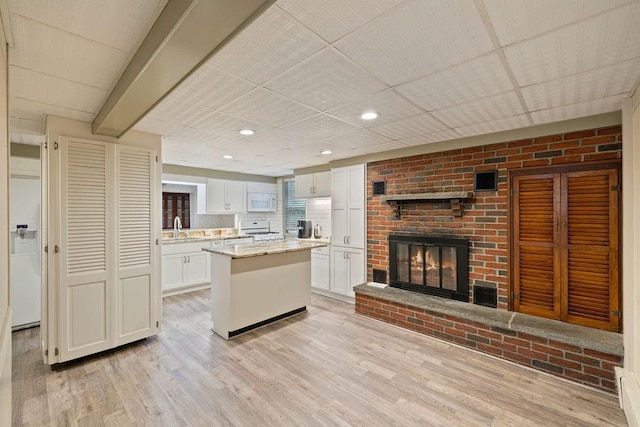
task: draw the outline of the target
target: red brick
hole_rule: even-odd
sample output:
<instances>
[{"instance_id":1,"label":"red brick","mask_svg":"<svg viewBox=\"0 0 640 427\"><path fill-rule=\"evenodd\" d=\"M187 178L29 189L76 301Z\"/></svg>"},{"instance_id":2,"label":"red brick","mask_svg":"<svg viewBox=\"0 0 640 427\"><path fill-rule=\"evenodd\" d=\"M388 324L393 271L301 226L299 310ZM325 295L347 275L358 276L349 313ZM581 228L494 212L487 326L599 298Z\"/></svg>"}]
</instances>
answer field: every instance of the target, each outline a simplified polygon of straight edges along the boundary
<instances>
[{"instance_id":1,"label":"red brick","mask_svg":"<svg viewBox=\"0 0 640 427\"><path fill-rule=\"evenodd\" d=\"M622 127L620 126L612 126L614 127L604 128L598 129L597 132L598 135L602 135L621 134L622 132Z\"/></svg>"},{"instance_id":2,"label":"red brick","mask_svg":"<svg viewBox=\"0 0 640 427\"><path fill-rule=\"evenodd\" d=\"M558 357L550 356L549 358L549 362L556 365L561 366L565 368L576 370L580 370L582 369L582 365L580 363L562 358Z\"/></svg>"},{"instance_id":3,"label":"red brick","mask_svg":"<svg viewBox=\"0 0 640 427\"><path fill-rule=\"evenodd\" d=\"M502 355L502 350L498 348L486 344L478 343L477 345L477 349L486 353L487 353L500 356Z\"/></svg>"},{"instance_id":4,"label":"red brick","mask_svg":"<svg viewBox=\"0 0 640 427\"><path fill-rule=\"evenodd\" d=\"M544 353L533 351L529 349L518 347L518 353L522 354L531 358L543 361L547 361L549 356Z\"/></svg>"},{"instance_id":5,"label":"red brick","mask_svg":"<svg viewBox=\"0 0 640 427\"><path fill-rule=\"evenodd\" d=\"M503 357L507 359L518 363L527 366L531 366L531 359L528 357L521 354L505 351L503 351Z\"/></svg>"},{"instance_id":6,"label":"red brick","mask_svg":"<svg viewBox=\"0 0 640 427\"><path fill-rule=\"evenodd\" d=\"M479 330L475 327L462 323L457 323L454 325L456 329L458 329L462 331L473 333L477 333L478 331Z\"/></svg>"},{"instance_id":7,"label":"red brick","mask_svg":"<svg viewBox=\"0 0 640 427\"><path fill-rule=\"evenodd\" d=\"M564 140L580 139L585 138L592 137L596 135L596 131L594 130L588 130L586 131L581 131L568 133L564 134Z\"/></svg>"},{"instance_id":8,"label":"red brick","mask_svg":"<svg viewBox=\"0 0 640 427\"><path fill-rule=\"evenodd\" d=\"M450 327L449 328L445 328L444 331L445 332L453 336L466 337L466 333L463 331Z\"/></svg>"},{"instance_id":9,"label":"red brick","mask_svg":"<svg viewBox=\"0 0 640 427\"><path fill-rule=\"evenodd\" d=\"M598 136L596 137L584 139L582 141L582 145L595 145L608 143L615 142L615 136Z\"/></svg>"},{"instance_id":10,"label":"red brick","mask_svg":"<svg viewBox=\"0 0 640 427\"><path fill-rule=\"evenodd\" d=\"M531 349L533 350L542 352L548 354L552 356L561 357L563 357L563 352L557 349L535 343L532 343Z\"/></svg>"},{"instance_id":11,"label":"red brick","mask_svg":"<svg viewBox=\"0 0 640 427\"><path fill-rule=\"evenodd\" d=\"M505 343L499 340L491 340L491 345L504 351L508 351L510 352L517 353L517 348L515 345L511 344Z\"/></svg>"},{"instance_id":12,"label":"red brick","mask_svg":"<svg viewBox=\"0 0 640 427\"><path fill-rule=\"evenodd\" d=\"M597 358L607 360L616 363L621 363L621 356L618 356L613 354L605 353L594 350L588 349L584 349L584 354L590 356L596 357Z\"/></svg>"},{"instance_id":13,"label":"red brick","mask_svg":"<svg viewBox=\"0 0 640 427\"><path fill-rule=\"evenodd\" d=\"M616 380L615 379L615 372L601 369L589 366L584 366L584 370L583 368L584 373L596 376L600 378L605 379L612 381Z\"/></svg>"},{"instance_id":14,"label":"red brick","mask_svg":"<svg viewBox=\"0 0 640 427\"><path fill-rule=\"evenodd\" d=\"M503 337L502 335L497 333L484 330L478 330L478 335L490 338L493 340L498 340L502 341Z\"/></svg>"},{"instance_id":15,"label":"red brick","mask_svg":"<svg viewBox=\"0 0 640 427\"><path fill-rule=\"evenodd\" d=\"M588 375L583 373L570 370L565 370L564 376L571 378L583 383L598 385L600 384L600 379L594 376Z\"/></svg>"},{"instance_id":16,"label":"red brick","mask_svg":"<svg viewBox=\"0 0 640 427\"><path fill-rule=\"evenodd\" d=\"M518 332L518 337L524 340L529 341L533 343L544 344L544 345L548 344L548 340L545 338L532 335L522 332Z\"/></svg>"},{"instance_id":17,"label":"red brick","mask_svg":"<svg viewBox=\"0 0 640 427\"><path fill-rule=\"evenodd\" d=\"M565 352L565 358L572 360L577 361L583 364L594 366L600 366L600 361L597 359L569 352Z\"/></svg>"},{"instance_id":18,"label":"red brick","mask_svg":"<svg viewBox=\"0 0 640 427\"><path fill-rule=\"evenodd\" d=\"M549 339L549 345L552 347L577 353L581 352L581 348L580 347Z\"/></svg>"},{"instance_id":19,"label":"red brick","mask_svg":"<svg viewBox=\"0 0 640 427\"><path fill-rule=\"evenodd\" d=\"M541 144L553 142L562 141L563 137L563 135L548 135L550 136L546 136L535 138L534 140L534 144Z\"/></svg>"},{"instance_id":20,"label":"red brick","mask_svg":"<svg viewBox=\"0 0 640 427\"><path fill-rule=\"evenodd\" d=\"M615 392L616 392L617 388L617 386L616 382L612 381L605 380L601 380L601 387L607 390L609 390Z\"/></svg>"}]
</instances>

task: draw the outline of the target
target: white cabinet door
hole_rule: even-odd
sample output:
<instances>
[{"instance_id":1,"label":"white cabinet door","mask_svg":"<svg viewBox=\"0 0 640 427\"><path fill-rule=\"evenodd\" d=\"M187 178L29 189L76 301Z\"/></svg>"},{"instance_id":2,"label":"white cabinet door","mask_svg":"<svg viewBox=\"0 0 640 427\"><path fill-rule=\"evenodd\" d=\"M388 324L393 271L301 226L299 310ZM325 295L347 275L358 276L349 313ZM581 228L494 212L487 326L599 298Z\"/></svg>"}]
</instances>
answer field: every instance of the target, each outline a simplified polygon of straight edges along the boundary
<instances>
[{"instance_id":1,"label":"white cabinet door","mask_svg":"<svg viewBox=\"0 0 640 427\"><path fill-rule=\"evenodd\" d=\"M218 213L222 212L226 210L225 189L225 181L216 179L207 179L206 195L206 199L207 213Z\"/></svg>"},{"instance_id":2,"label":"white cabinet door","mask_svg":"<svg viewBox=\"0 0 640 427\"><path fill-rule=\"evenodd\" d=\"M246 212L246 183L239 181L226 181L225 193L226 205L226 210L230 212Z\"/></svg>"},{"instance_id":3,"label":"white cabinet door","mask_svg":"<svg viewBox=\"0 0 640 427\"><path fill-rule=\"evenodd\" d=\"M170 255L162 255L162 290L168 290L178 288L184 285L184 275L183 271L184 259L184 254L174 254Z\"/></svg>"},{"instance_id":4,"label":"white cabinet door","mask_svg":"<svg viewBox=\"0 0 640 427\"><path fill-rule=\"evenodd\" d=\"M331 197L331 179L332 179L330 170L325 172L319 172L314 174L314 197Z\"/></svg>"},{"instance_id":5,"label":"white cabinet door","mask_svg":"<svg viewBox=\"0 0 640 427\"><path fill-rule=\"evenodd\" d=\"M346 296L348 288L348 262L346 256L347 250L346 248L334 247L332 245L331 252L331 264L332 268L331 283L331 292L339 293Z\"/></svg>"},{"instance_id":6,"label":"white cabinet door","mask_svg":"<svg viewBox=\"0 0 640 427\"><path fill-rule=\"evenodd\" d=\"M193 285L211 282L210 273L210 267L209 256L207 252L202 251L200 252L192 252L185 254L185 272L184 285Z\"/></svg>"},{"instance_id":7,"label":"white cabinet door","mask_svg":"<svg viewBox=\"0 0 640 427\"><path fill-rule=\"evenodd\" d=\"M349 249L347 253L348 271L348 284L346 292L347 296L356 297L352 287L362 284L366 282L366 269L364 255L364 251L359 249Z\"/></svg>"},{"instance_id":8,"label":"white cabinet door","mask_svg":"<svg viewBox=\"0 0 640 427\"><path fill-rule=\"evenodd\" d=\"M311 286L315 288L326 290L330 290L330 265L329 254L316 254L312 249L311 258Z\"/></svg>"},{"instance_id":9,"label":"white cabinet door","mask_svg":"<svg viewBox=\"0 0 640 427\"><path fill-rule=\"evenodd\" d=\"M365 205L365 172L364 165L356 165L348 167L348 237L347 242L349 247L360 248L365 248L366 232L366 227L365 220L366 216Z\"/></svg>"},{"instance_id":10,"label":"white cabinet door","mask_svg":"<svg viewBox=\"0 0 640 427\"><path fill-rule=\"evenodd\" d=\"M108 300L112 299L113 293L111 284L114 279L108 256L115 248L112 236L117 232L109 213L115 202L112 190L113 172L108 166L113 162L115 146L103 142L61 137L59 143L60 232L59 240L54 237L53 242L59 241L60 245L48 253L59 252L58 340L59 362L65 361L109 349L111 329Z\"/></svg>"},{"instance_id":11,"label":"white cabinet door","mask_svg":"<svg viewBox=\"0 0 640 427\"><path fill-rule=\"evenodd\" d=\"M299 199L300 198L308 198L313 197L314 179L314 174L304 174L300 175L295 175L295 197Z\"/></svg>"},{"instance_id":12,"label":"white cabinet door","mask_svg":"<svg viewBox=\"0 0 640 427\"><path fill-rule=\"evenodd\" d=\"M347 246L348 226L348 176L346 168L338 168L331 171L332 177L332 199L331 203L332 213L332 244Z\"/></svg>"},{"instance_id":13,"label":"white cabinet door","mask_svg":"<svg viewBox=\"0 0 640 427\"><path fill-rule=\"evenodd\" d=\"M116 149L117 171L117 194L118 202L117 216L118 232L117 237L118 287L115 307L117 328L116 345L120 345L144 338L153 334L160 315L160 293L157 266L159 258L159 247L155 242L155 230L160 229L159 217L153 207L160 205L160 193L159 176L155 175L156 163L156 154L154 150L118 145Z\"/></svg>"}]
</instances>

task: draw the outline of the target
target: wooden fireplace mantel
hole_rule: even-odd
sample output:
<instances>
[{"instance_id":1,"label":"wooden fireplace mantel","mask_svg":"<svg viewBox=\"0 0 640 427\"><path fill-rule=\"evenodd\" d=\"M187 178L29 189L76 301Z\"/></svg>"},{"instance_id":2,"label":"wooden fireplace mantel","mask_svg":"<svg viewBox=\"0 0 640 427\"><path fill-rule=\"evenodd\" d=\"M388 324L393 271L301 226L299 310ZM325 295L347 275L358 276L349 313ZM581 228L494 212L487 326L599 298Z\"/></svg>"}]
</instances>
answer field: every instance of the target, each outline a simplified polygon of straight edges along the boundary
<instances>
[{"instance_id":1,"label":"wooden fireplace mantel","mask_svg":"<svg viewBox=\"0 0 640 427\"><path fill-rule=\"evenodd\" d=\"M435 192L417 193L390 195L381 196L381 201L396 205L394 212L395 217L400 219L401 215L401 207L402 203L416 203L434 200L450 200L452 209L452 213L454 217L463 217L463 200L474 197L474 192L462 191L459 192Z\"/></svg>"}]
</instances>

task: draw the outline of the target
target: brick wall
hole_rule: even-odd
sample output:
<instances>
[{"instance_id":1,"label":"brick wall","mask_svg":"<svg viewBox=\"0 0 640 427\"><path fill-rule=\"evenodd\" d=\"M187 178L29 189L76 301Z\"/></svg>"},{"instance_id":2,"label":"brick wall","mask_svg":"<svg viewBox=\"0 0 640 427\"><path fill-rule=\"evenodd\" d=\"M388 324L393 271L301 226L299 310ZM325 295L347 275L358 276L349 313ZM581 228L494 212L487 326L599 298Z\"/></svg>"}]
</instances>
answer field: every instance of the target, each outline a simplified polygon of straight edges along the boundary
<instances>
[{"instance_id":1,"label":"brick wall","mask_svg":"<svg viewBox=\"0 0 640 427\"><path fill-rule=\"evenodd\" d=\"M370 317L433 337L455 343L473 349L487 353L536 369L580 383L612 392L616 391L614 367L621 366L621 356L604 353L521 332L517 332L454 316L431 312L418 308L356 293L355 308L356 313Z\"/></svg>"},{"instance_id":2,"label":"brick wall","mask_svg":"<svg viewBox=\"0 0 640 427\"><path fill-rule=\"evenodd\" d=\"M382 161L369 164L367 170L367 234L368 280L372 281L372 268L389 270L387 235L396 232L428 233L470 239L469 275L471 299L474 285L497 288L499 309L508 309L508 272L507 171L513 169L621 158L622 129L617 126L540 137ZM410 193L445 191L473 191L474 171L498 170L498 191L475 192L475 198L465 201L464 217L453 217L449 201L403 204L401 220L395 219L392 206L380 201L379 197L372 197L371 183L375 180L387 180L387 195Z\"/></svg>"}]
</instances>

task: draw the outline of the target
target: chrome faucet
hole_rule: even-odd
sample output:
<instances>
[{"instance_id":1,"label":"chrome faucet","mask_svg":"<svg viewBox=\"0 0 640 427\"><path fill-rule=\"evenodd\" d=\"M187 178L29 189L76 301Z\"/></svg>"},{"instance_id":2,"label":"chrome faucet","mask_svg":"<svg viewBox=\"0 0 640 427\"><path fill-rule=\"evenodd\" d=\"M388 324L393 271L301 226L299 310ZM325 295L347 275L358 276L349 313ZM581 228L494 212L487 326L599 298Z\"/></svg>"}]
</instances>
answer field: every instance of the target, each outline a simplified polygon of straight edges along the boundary
<instances>
[{"instance_id":1,"label":"chrome faucet","mask_svg":"<svg viewBox=\"0 0 640 427\"><path fill-rule=\"evenodd\" d=\"M178 233L181 231L182 227L182 225L181 220L179 216L176 216L174 219L174 227L173 225L174 231L174 238L176 238L178 237Z\"/></svg>"}]
</instances>

